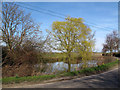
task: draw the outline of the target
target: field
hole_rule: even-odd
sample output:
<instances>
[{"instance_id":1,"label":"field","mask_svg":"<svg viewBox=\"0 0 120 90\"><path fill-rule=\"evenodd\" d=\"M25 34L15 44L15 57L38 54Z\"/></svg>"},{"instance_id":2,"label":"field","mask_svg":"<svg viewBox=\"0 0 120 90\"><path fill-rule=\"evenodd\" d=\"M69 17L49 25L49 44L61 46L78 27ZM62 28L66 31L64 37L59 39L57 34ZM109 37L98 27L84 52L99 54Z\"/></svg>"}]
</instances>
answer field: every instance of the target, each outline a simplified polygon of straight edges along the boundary
<instances>
[{"instance_id":1,"label":"field","mask_svg":"<svg viewBox=\"0 0 120 90\"><path fill-rule=\"evenodd\" d=\"M67 63L66 58L66 54L64 53L43 53L42 58L43 56L43 62L52 63L57 62L61 62L62 61L66 63ZM110 61L111 60L113 60L111 59L116 57L105 56L102 56L102 53L93 53L91 60L97 60L102 61L106 63ZM72 57L71 64L77 64L81 62L82 60L78 53L72 53L71 55Z\"/></svg>"}]
</instances>

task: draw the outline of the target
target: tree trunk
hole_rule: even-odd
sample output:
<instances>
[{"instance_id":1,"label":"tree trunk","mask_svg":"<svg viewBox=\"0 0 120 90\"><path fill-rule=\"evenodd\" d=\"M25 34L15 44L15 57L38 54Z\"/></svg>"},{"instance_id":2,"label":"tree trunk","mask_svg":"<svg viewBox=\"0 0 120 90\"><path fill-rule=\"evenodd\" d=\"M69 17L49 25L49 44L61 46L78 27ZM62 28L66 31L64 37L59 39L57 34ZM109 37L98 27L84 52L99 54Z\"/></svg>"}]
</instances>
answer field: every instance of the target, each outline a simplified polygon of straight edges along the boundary
<instances>
[{"instance_id":1,"label":"tree trunk","mask_svg":"<svg viewBox=\"0 0 120 90\"><path fill-rule=\"evenodd\" d=\"M70 60L68 60L68 72L72 71L71 70L71 67Z\"/></svg>"},{"instance_id":2,"label":"tree trunk","mask_svg":"<svg viewBox=\"0 0 120 90\"><path fill-rule=\"evenodd\" d=\"M111 49L110 52L110 56L114 55L113 54Z\"/></svg>"},{"instance_id":3,"label":"tree trunk","mask_svg":"<svg viewBox=\"0 0 120 90\"><path fill-rule=\"evenodd\" d=\"M71 70L71 66L70 59L70 52L68 55L68 72L72 71Z\"/></svg>"}]
</instances>

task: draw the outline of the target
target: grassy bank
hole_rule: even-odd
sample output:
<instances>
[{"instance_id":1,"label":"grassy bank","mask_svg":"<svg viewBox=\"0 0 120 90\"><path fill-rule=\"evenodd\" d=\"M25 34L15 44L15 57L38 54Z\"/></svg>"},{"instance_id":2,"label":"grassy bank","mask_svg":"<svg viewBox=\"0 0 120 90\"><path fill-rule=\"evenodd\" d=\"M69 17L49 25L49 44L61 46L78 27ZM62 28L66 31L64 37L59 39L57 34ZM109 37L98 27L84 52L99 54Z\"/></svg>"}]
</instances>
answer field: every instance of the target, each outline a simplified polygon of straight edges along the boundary
<instances>
[{"instance_id":1,"label":"grassy bank","mask_svg":"<svg viewBox=\"0 0 120 90\"><path fill-rule=\"evenodd\" d=\"M119 61L115 61L113 62L101 65L96 67L86 68L79 71L67 72L62 74L54 75L50 75L36 76L21 77L15 76L17 77L12 77L2 78L2 82L3 84L18 83L26 81L31 82L32 81L33 82L47 80L57 77L73 76L82 75L80 74L85 75L89 75L102 72L105 71L114 66L119 63L117 62Z\"/></svg>"},{"instance_id":2,"label":"grassy bank","mask_svg":"<svg viewBox=\"0 0 120 90\"><path fill-rule=\"evenodd\" d=\"M73 76L83 74L84 75L88 75L95 74L106 71L117 64L118 64L118 61L114 61L114 62L109 63L97 66L98 67L92 67L83 69L79 71L68 72L63 74L63 75L60 76Z\"/></svg>"},{"instance_id":3,"label":"grassy bank","mask_svg":"<svg viewBox=\"0 0 120 90\"><path fill-rule=\"evenodd\" d=\"M31 82L29 81L34 81L32 82L36 81L40 81L47 80L51 79L55 77L55 75L44 75L42 76L35 76L21 77L11 77L3 78L2 81L3 84L7 84L14 83L18 83L26 81Z\"/></svg>"}]
</instances>

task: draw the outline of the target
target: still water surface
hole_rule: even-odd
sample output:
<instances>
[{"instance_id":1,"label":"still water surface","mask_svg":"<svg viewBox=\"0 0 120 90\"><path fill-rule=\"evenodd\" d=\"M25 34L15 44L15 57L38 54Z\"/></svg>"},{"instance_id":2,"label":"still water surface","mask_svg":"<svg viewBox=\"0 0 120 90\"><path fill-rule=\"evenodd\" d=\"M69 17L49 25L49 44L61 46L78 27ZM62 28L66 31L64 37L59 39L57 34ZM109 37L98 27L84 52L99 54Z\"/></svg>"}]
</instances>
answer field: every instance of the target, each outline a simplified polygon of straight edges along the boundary
<instances>
[{"instance_id":1,"label":"still water surface","mask_svg":"<svg viewBox=\"0 0 120 90\"><path fill-rule=\"evenodd\" d=\"M44 69L45 73L49 74L50 73L56 72L67 71L68 69L68 64L63 62L57 62L53 63L48 63L42 66L46 67L44 68L45 70ZM81 67L83 65L82 61L81 63L75 64L71 64L71 71L74 71ZM95 66L97 66L97 62L99 61L96 60L89 60L91 61L87 61L88 67ZM42 65L38 64L34 66L37 68L40 68L41 66Z\"/></svg>"}]
</instances>

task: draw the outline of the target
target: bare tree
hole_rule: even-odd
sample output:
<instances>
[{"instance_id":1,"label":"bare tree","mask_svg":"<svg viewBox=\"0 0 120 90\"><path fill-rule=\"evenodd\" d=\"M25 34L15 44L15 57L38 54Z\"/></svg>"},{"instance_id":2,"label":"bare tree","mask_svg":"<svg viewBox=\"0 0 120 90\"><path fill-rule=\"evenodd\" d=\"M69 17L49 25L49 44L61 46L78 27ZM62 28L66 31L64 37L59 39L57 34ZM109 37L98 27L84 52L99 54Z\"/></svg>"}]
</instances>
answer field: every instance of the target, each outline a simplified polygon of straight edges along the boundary
<instances>
[{"instance_id":1,"label":"bare tree","mask_svg":"<svg viewBox=\"0 0 120 90\"><path fill-rule=\"evenodd\" d=\"M113 31L113 35L114 45L114 50L116 53L119 49L119 41L118 32L117 31Z\"/></svg>"},{"instance_id":2,"label":"bare tree","mask_svg":"<svg viewBox=\"0 0 120 90\"><path fill-rule=\"evenodd\" d=\"M105 53L108 51L108 47L107 44L103 44L103 47L102 52Z\"/></svg>"},{"instance_id":3,"label":"bare tree","mask_svg":"<svg viewBox=\"0 0 120 90\"><path fill-rule=\"evenodd\" d=\"M25 14L25 12L19 8L19 6L14 3L3 3L2 14L2 28L0 28L2 32L2 36L3 42L5 42L9 50L11 50L15 48L17 46L23 45L22 44L25 39L30 37L31 38L36 36L36 32L37 34L39 30L39 25L35 24L33 20L31 19L30 14Z\"/></svg>"},{"instance_id":4,"label":"bare tree","mask_svg":"<svg viewBox=\"0 0 120 90\"><path fill-rule=\"evenodd\" d=\"M21 57L24 57L26 55L31 54L31 55L28 56L32 56L31 51L31 50L35 51L34 50L38 51L37 50L41 51L43 50L42 47L44 46L44 42L46 41L42 40L40 28L39 24L35 23L31 17L31 13L27 14L22 10L20 8L17 4L9 2L10 3L3 3L3 6L1 14L2 14L2 27L0 27L0 29L2 33L0 37L3 39L1 39L6 45L6 47L5 47L7 50L7 55L4 59L4 60L9 62L9 61L11 57L11 60L17 60L17 61L21 59ZM23 56L21 55L26 54ZM28 49L30 50L25 50ZM7 57L8 59L6 60ZM9 56L10 58L8 58ZM35 52L34 53L35 55ZM20 54L21 53L23 54Z\"/></svg>"},{"instance_id":5,"label":"bare tree","mask_svg":"<svg viewBox=\"0 0 120 90\"><path fill-rule=\"evenodd\" d=\"M113 32L109 34L106 36L106 41L104 45L103 43L103 51L102 49L103 53L104 53L108 51L109 53L110 51L110 56L111 54L112 56L113 52L117 52L118 50L118 46L119 42L118 33L117 31L113 31Z\"/></svg>"}]
</instances>

